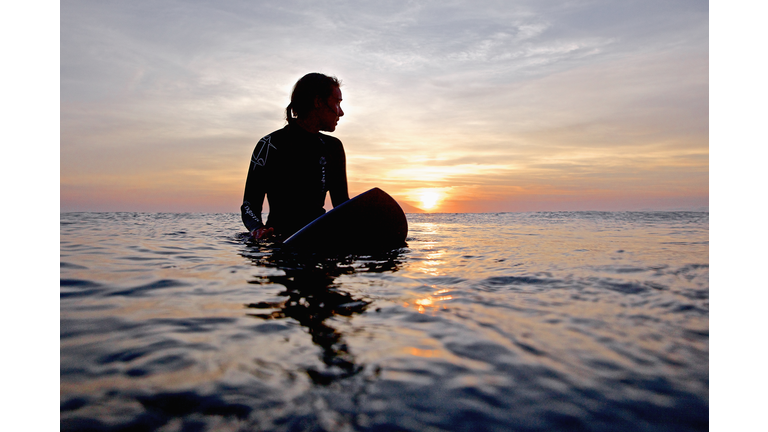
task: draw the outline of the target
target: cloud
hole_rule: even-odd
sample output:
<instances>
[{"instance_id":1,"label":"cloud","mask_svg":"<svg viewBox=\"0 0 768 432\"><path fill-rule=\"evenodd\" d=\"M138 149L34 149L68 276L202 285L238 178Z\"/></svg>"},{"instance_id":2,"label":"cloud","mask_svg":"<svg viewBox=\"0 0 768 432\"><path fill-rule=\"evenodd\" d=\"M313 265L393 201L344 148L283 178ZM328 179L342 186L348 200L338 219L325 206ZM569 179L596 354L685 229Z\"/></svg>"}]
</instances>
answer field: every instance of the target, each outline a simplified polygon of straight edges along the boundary
<instances>
[{"instance_id":1,"label":"cloud","mask_svg":"<svg viewBox=\"0 0 768 432\"><path fill-rule=\"evenodd\" d=\"M66 200L68 188L105 189L116 195L124 185L155 179L147 195L188 194L214 184L216 191L233 190L221 208L236 211L250 153L259 137L281 127L292 84L310 70L334 74L343 80L345 114L336 133L346 144L352 190L383 184L393 192L429 186L488 192L488 197L520 190L582 190L656 182L689 190L706 190L708 143L708 4L684 0L667 2L570 1L328 2L169 1L165 2L65 2L61 9L61 160L62 208L78 208ZM131 196L137 206L145 197Z\"/></svg>"}]
</instances>

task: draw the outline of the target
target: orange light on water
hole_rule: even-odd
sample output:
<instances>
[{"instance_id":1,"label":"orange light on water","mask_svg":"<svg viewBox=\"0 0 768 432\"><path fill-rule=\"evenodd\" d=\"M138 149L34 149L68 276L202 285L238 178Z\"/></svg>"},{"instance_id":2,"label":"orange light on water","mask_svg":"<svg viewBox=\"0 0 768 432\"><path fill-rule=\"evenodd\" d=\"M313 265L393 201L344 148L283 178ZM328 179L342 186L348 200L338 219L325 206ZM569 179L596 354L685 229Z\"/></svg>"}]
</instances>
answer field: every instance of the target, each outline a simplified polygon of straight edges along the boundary
<instances>
[{"instance_id":1,"label":"orange light on water","mask_svg":"<svg viewBox=\"0 0 768 432\"><path fill-rule=\"evenodd\" d=\"M450 290L444 289L436 292L431 295L424 298L417 299L413 301L413 306L417 309L419 313L424 313L426 310L431 309L436 310L441 308L446 309L448 308L444 305L437 303L453 299L453 296L449 295L443 296L438 295L448 292ZM410 307L412 306L409 302L404 302L404 307Z\"/></svg>"},{"instance_id":2,"label":"orange light on water","mask_svg":"<svg viewBox=\"0 0 768 432\"><path fill-rule=\"evenodd\" d=\"M441 355L440 350L418 349L420 348L411 347L408 351L411 355L419 357L429 358L436 357L440 357Z\"/></svg>"}]
</instances>

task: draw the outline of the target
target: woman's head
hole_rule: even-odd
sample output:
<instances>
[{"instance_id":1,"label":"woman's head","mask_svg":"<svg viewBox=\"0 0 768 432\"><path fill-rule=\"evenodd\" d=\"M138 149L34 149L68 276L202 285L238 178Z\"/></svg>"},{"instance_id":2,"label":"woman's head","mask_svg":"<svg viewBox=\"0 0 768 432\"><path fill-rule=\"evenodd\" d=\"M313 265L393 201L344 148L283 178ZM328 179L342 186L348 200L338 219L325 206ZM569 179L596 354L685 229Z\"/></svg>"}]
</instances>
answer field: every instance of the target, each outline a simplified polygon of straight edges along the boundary
<instances>
[{"instance_id":1,"label":"woman's head","mask_svg":"<svg viewBox=\"0 0 768 432\"><path fill-rule=\"evenodd\" d=\"M286 110L286 119L290 124L297 118L303 118L316 108L316 101L325 104L333 93L333 91L341 86L341 82L335 77L329 76L319 73L309 73L298 80L293 89L291 96L291 101Z\"/></svg>"}]
</instances>

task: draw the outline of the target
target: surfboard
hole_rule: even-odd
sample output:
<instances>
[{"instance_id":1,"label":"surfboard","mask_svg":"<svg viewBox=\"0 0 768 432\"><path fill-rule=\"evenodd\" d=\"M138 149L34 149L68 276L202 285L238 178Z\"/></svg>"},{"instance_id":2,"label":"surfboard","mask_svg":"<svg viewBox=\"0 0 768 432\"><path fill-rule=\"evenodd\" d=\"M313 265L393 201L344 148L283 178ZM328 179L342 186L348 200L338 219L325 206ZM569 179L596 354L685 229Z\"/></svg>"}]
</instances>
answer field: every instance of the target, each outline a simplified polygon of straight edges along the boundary
<instances>
[{"instance_id":1,"label":"surfboard","mask_svg":"<svg viewBox=\"0 0 768 432\"><path fill-rule=\"evenodd\" d=\"M317 252L346 252L350 253L373 252L391 250L405 246L408 226L404 212L397 202L389 195L379 188L373 188L347 201L314 220L285 240L282 245L290 249Z\"/></svg>"}]
</instances>

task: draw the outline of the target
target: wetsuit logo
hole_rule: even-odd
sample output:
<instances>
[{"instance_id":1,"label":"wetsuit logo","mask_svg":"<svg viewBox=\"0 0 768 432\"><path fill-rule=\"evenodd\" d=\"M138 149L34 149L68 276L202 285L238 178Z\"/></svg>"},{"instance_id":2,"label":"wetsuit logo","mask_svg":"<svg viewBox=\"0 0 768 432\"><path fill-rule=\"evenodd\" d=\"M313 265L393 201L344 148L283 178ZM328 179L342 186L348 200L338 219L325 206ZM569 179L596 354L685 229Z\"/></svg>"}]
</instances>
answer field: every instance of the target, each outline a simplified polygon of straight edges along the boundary
<instances>
[{"instance_id":1,"label":"wetsuit logo","mask_svg":"<svg viewBox=\"0 0 768 432\"><path fill-rule=\"evenodd\" d=\"M257 154L255 150L251 160L253 167L258 166L265 167L267 160L270 147L271 148L276 148L271 142L271 135L268 135L260 140L257 146L258 149L260 145L260 149Z\"/></svg>"},{"instance_id":2,"label":"wetsuit logo","mask_svg":"<svg viewBox=\"0 0 768 432\"><path fill-rule=\"evenodd\" d=\"M243 205L242 203L241 210L242 210L259 224L263 224L263 223L260 217L253 213L253 212L250 207L250 202L246 200L244 200Z\"/></svg>"},{"instance_id":3,"label":"wetsuit logo","mask_svg":"<svg viewBox=\"0 0 768 432\"><path fill-rule=\"evenodd\" d=\"M321 168L321 182L322 192L325 193L327 189L326 188L326 160L324 156L320 156L319 164Z\"/></svg>"}]
</instances>

